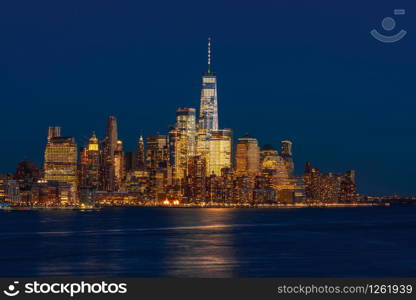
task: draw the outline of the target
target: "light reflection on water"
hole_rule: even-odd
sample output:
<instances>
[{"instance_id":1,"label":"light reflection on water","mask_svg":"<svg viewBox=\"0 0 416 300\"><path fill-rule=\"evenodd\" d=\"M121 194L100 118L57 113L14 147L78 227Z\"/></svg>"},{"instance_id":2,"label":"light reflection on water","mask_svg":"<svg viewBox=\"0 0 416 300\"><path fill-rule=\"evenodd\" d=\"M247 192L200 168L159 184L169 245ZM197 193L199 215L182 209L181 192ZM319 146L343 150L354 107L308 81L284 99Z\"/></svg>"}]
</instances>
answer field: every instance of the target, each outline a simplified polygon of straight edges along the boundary
<instances>
[{"instance_id":1,"label":"light reflection on water","mask_svg":"<svg viewBox=\"0 0 416 300\"><path fill-rule=\"evenodd\" d=\"M20 276L90 276L179 277L253 277L306 276L413 276L416 272L416 241L412 238L416 233L415 207L389 207L391 208L313 209L285 210L262 209L194 209L118 208L89 212L67 211L34 211L0 212L0 275L9 277Z\"/></svg>"},{"instance_id":2,"label":"light reflection on water","mask_svg":"<svg viewBox=\"0 0 416 300\"><path fill-rule=\"evenodd\" d=\"M165 258L166 270L166 277L201 277L205 278L222 277L233 277L237 263L235 256L235 250L234 237L231 233L224 232L224 229L236 227L232 211L225 209L216 209L216 221L222 224L211 225L189 226L180 228L180 230L189 230L182 233L180 237L169 235L166 243L169 248L175 249L170 256ZM213 218L202 209L194 213L196 221L201 224L205 224ZM179 216L174 216L173 222L180 223Z\"/></svg>"}]
</instances>

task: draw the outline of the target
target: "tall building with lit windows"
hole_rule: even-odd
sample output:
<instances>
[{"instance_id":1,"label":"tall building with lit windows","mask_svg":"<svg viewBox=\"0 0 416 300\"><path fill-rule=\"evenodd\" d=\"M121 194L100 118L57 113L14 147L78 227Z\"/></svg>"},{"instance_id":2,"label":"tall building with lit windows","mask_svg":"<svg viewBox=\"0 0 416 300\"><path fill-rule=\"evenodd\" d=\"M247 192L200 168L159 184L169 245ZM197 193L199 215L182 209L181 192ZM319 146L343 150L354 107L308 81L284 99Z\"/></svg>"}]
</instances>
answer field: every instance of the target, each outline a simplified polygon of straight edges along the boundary
<instances>
[{"instance_id":1,"label":"tall building with lit windows","mask_svg":"<svg viewBox=\"0 0 416 300\"><path fill-rule=\"evenodd\" d=\"M196 130L196 110L193 108L179 108L176 112L176 124L175 128L171 130L169 135L171 150L173 157L174 177L177 179L181 179L185 177L188 169L188 164L191 157L195 156L195 152L196 142L195 138Z\"/></svg>"},{"instance_id":2,"label":"tall building with lit windows","mask_svg":"<svg viewBox=\"0 0 416 300\"><path fill-rule=\"evenodd\" d=\"M257 139L253 138L248 135L238 139L236 147L236 155L235 153L236 161L236 176L252 176L256 175L259 171L260 165L260 151Z\"/></svg>"},{"instance_id":3,"label":"tall building with lit windows","mask_svg":"<svg viewBox=\"0 0 416 300\"><path fill-rule=\"evenodd\" d=\"M151 170L155 170L161 168L165 168L168 166L169 156L168 140L166 135L156 135L147 137L146 154L146 162L147 168Z\"/></svg>"},{"instance_id":4,"label":"tall building with lit windows","mask_svg":"<svg viewBox=\"0 0 416 300\"><path fill-rule=\"evenodd\" d=\"M283 159L287 170L290 177L293 177L294 171L294 164L292 154L292 142L288 140L283 140L281 143L281 156Z\"/></svg>"},{"instance_id":5,"label":"tall building with lit windows","mask_svg":"<svg viewBox=\"0 0 416 300\"><path fill-rule=\"evenodd\" d=\"M211 137L211 131L210 131L206 129L198 129L196 132L196 155L201 157L201 159L206 159L209 151L209 141Z\"/></svg>"},{"instance_id":6,"label":"tall building with lit windows","mask_svg":"<svg viewBox=\"0 0 416 300\"><path fill-rule=\"evenodd\" d=\"M99 142L94 131L91 137L88 142L87 146L81 151L80 160L80 185L88 187L97 188L99 185L100 160L99 153Z\"/></svg>"},{"instance_id":7,"label":"tall building with lit windows","mask_svg":"<svg viewBox=\"0 0 416 300\"><path fill-rule=\"evenodd\" d=\"M44 155L44 180L53 181L71 184L71 194L68 203L62 203L65 204L69 204L77 200L77 146L73 137L63 137L57 136L49 138Z\"/></svg>"},{"instance_id":8,"label":"tall building with lit windows","mask_svg":"<svg viewBox=\"0 0 416 300\"><path fill-rule=\"evenodd\" d=\"M200 102L199 129L214 130L218 130L219 127L218 122L218 112L217 89L217 83L216 74L212 71L211 56L211 36L208 39L208 70L203 74L202 79L202 84Z\"/></svg>"},{"instance_id":9,"label":"tall building with lit windows","mask_svg":"<svg viewBox=\"0 0 416 300\"><path fill-rule=\"evenodd\" d=\"M207 157L207 176L211 175L222 176L222 169L232 167L232 133L231 129L223 129L221 130L216 130L211 132L211 136L208 143L209 147Z\"/></svg>"},{"instance_id":10,"label":"tall building with lit windows","mask_svg":"<svg viewBox=\"0 0 416 300\"><path fill-rule=\"evenodd\" d=\"M115 153L117 150L118 138L117 123L117 119L113 116L109 116L107 120L106 136L102 143L102 158L101 169L102 167L101 176L101 189L108 191L114 191L116 188L116 181L115 158Z\"/></svg>"},{"instance_id":11,"label":"tall building with lit windows","mask_svg":"<svg viewBox=\"0 0 416 300\"><path fill-rule=\"evenodd\" d=\"M114 163L115 181L115 185L117 190L119 189L122 184L125 174L124 163L124 159L123 144L121 140L118 140L117 143L116 149L114 153Z\"/></svg>"},{"instance_id":12,"label":"tall building with lit windows","mask_svg":"<svg viewBox=\"0 0 416 300\"><path fill-rule=\"evenodd\" d=\"M219 131L217 88L217 80L216 75L212 70L211 47L211 37L208 38L208 67L207 72L203 73L202 80L198 126L196 134L196 155L205 160L207 167L207 175L210 175L214 171L215 174L220 175L221 173L219 167L222 163L215 164L214 157L218 157L218 145L220 141L224 144L227 137L219 138L224 131Z\"/></svg>"},{"instance_id":13,"label":"tall building with lit windows","mask_svg":"<svg viewBox=\"0 0 416 300\"><path fill-rule=\"evenodd\" d=\"M144 170L145 168L145 149L143 137L141 134L137 147L137 167L136 165L137 170Z\"/></svg>"},{"instance_id":14,"label":"tall building with lit windows","mask_svg":"<svg viewBox=\"0 0 416 300\"><path fill-rule=\"evenodd\" d=\"M260 160L261 170L264 177L266 185L276 191L276 200L283 202L292 202L294 194L295 184L294 178L291 178L286 165L284 158L270 145L265 145L260 153Z\"/></svg>"}]
</instances>

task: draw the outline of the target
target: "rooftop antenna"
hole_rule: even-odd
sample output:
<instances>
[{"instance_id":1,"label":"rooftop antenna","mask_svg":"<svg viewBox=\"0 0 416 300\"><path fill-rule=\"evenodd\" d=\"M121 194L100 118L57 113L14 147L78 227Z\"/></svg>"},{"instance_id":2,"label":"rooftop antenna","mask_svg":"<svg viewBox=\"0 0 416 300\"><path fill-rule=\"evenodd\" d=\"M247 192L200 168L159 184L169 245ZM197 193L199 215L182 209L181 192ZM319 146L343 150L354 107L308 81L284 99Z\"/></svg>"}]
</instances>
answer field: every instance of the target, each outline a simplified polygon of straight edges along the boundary
<instances>
[{"instance_id":1,"label":"rooftop antenna","mask_svg":"<svg viewBox=\"0 0 416 300\"><path fill-rule=\"evenodd\" d=\"M212 38L210 37L208 37L208 73L211 73L211 42Z\"/></svg>"}]
</instances>

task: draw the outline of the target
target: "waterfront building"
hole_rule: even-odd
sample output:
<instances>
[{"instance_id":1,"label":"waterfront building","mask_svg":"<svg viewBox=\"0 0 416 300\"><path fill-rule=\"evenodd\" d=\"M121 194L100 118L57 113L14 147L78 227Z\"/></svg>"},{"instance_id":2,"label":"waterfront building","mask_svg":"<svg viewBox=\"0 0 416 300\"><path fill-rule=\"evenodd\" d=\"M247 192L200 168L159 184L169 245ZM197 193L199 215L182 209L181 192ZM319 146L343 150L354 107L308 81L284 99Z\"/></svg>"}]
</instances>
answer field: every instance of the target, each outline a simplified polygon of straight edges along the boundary
<instances>
[{"instance_id":1,"label":"waterfront building","mask_svg":"<svg viewBox=\"0 0 416 300\"><path fill-rule=\"evenodd\" d=\"M335 174L331 173L325 174L318 169L311 166L310 162L307 162L305 166L304 178L306 202L329 203L355 203L359 201L359 196L356 189L355 178L355 171L351 170L341 174Z\"/></svg>"},{"instance_id":2,"label":"waterfront building","mask_svg":"<svg viewBox=\"0 0 416 300\"><path fill-rule=\"evenodd\" d=\"M359 202L360 198L358 193L357 191L357 187L355 179L355 170L350 170L346 172L341 177L341 185L340 189L339 202L344 203L354 203Z\"/></svg>"},{"instance_id":3,"label":"waterfront building","mask_svg":"<svg viewBox=\"0 0 416 300\"><path fill-rule=\"evenodd\" d=\"M46 146L44 157L44 179L48 181L55 181L70 184L71 187L68 202L62 204L69 204L72 202L76 202L77 196L77 146L73 137L63 137L59 136L50 138Z\"/></svg>"},{"instance_id":4,"label":"waterfront building","mask_svg":"<svg viewBox=\"0 0 416 300\"><path fill-rule=\"evenodd\" d=\"M304 177L302 176L296 176L295 179L295 183L294 202L297 203L304 203L305 201L305 186Z\"/></svg>"},{"instance_id":5,"label":"waterfront building","mask_svg":"<svg viewBox=\"0 0 416 300\"><path fill-rule=\"evenodd\" d=\"M207 72L203 73L202 80L198 126L196 134L196 155L206 160L207 168L207 175L211 175L214 164L213 157L218 154L209 152L218 145L218 141L211 143L212 136L214 131L218 131L219 127L218 114L217 81L216 75L212 69L211 46L212 40L209 36L208 41L208 67ZM216 167L216 174L220 174L220 170ZM218 132L214 135L218 136ZM210 159L212 163L208 163Z\"/></svg>"},{"instance_id":6,"label":"waterfront building","mask_svg":"<svg viewBox=\"0 0 416 300\"><path fill-rule=\"evenodd\" d=\"M28 190L21 191L20 199L20 203L23 204L33 206L60 206L71 205L78 203L78 199L76 203L75 203L73 199L73 195L72 186L70 183L55 181L39 180L38 182L32 183Z\"/></svg>"},{"instance_id":7,"label":"waterfront building","mask_svg":"<svg viewBox=\"0 0 416 300\"><path fill-rule=\"evenodd\" d=\"M13 203L14 202L18 202L20 198L20 191L18 181L13 178L12 174L0 174L0 203L3 202Z\"/></svg>"},{"instance_id":8,"label":"waterfront building","mask_svg":"<svg viewBox=\"0 0 416 300\"><path fill-rule=\"evenodd\" d=\"M265 181L268 187L274 189L276 193L276 201L284 203L291 203L294 201L295 179L291 175L288 170L285 158L283 155L279 155L278 151L274 149L271 145L265 145L262 149L260 155L262 175L265 177ZM287 156L290 152L286 152Z\"/></svg>"}]
</instances>

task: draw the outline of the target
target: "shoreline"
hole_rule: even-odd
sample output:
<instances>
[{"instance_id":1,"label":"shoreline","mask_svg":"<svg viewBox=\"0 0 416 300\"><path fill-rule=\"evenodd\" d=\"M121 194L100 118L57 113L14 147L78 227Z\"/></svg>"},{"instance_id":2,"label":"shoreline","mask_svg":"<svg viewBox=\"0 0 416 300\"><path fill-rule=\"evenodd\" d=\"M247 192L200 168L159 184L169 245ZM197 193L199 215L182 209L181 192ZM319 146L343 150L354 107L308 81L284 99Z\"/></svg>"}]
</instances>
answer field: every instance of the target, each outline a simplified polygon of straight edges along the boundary
<instances>
[{"instance_id":1,"label":"shoreline","mask_svg":"<svg viewBox=\"0 0 416 300\"><path fill-rule=\"evenodd\" d=\"M20 210L24 211L31 210L78 210L85 211L100 210L106 208L129 208L133 207L162 208L170 209L179 208L197 208L201 209L208 208L243 209L284 209L307 208L346 208L369 207L387 207L391 205L388 203L356 203L352 204L346 203L339 203L325 204L321 203L301 204L260 204L256 205L240 204L220 204L215 203L211 204L202 205L194 204L170 205L155 204L123 205L111 205L89 206L11 206L1 207L0 210Z\"/></svg>"}]
</instances>

